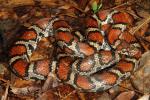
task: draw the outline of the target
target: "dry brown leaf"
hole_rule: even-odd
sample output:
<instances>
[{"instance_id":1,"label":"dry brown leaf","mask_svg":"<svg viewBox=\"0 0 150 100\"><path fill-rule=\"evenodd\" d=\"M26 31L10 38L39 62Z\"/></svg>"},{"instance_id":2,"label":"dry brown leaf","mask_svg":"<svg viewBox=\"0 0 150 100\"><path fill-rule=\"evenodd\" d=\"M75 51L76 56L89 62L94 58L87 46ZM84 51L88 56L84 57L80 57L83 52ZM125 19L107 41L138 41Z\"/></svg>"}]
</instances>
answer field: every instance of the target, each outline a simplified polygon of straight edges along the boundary
<instances>
[{"instance_id":1,"label":"dry brown leaf","mask_svg":"<svg viewBox=\"0 0 150 100\"><path fill-rule=\"evenodd\" d=\"M40 90L40 87L36 86L28 86L24 87L19 87L21 88L14 87L10 87L12 93L19 95L35 95L33 94L37 92L36 91Z\"/></svg>"},{"instance_id":2,"label":"dry brown leaf","mask_svg":"<svg viewBox=\"0 0 150 100\"><path fill-rule=\"evenodd\" d=\"M134 91L126 91L128 92L123 92L118 95L114 100L130 100L134 97L135 93Z\"/></svg>"},{"instance_id":3,"label":"dry brown leaf","mask_svg":"<svg viewBox=\"0 0 150 100\"><path fill-rule=\"evenodd\" d=\"M17 87L18 88L28 86L30 86L34 84L34 81L30 80L23 80L19 78L17 79L15 79L15 81L13 85L13 87Z\"/></svg>"},{"instance_id":4,"label":"dry brown leaf","mask_svg":"<svg viewBox=\"0 0 150 100\"><path fill-rule=\"evenodd\" d=\"M6 0L3 1L4 3L3 7L4 6L12 8L17 6L28 5L34 5L34 0L11 0L5 1Z\"/></svg>"},{"instance_id":5,"label":"dry brown leaf","mask_svg":"<svg viewBox=\"0 0 150 100\"><path fill-rule=\"evenodd\" d=\"M146 94L144 95L137 100L150 100L150 95L148 94Z\"/></svg>"},{"instance_id":6,"label":"dry brown leaf","mask_svg":"<svg viewBox=\"0 0 150 100\"><path fill-rule=\"evenodd\" d=\"M140 69L133 74L135 75L131 77L131 81L132 81L134 87L140 91L138 92L145 93L150 93L150 77L149 79L150 73L150 51L149 51L145 53L144 53L141 58L139 62L140 62L139 65Z\"/></svg>"}]
</instances>

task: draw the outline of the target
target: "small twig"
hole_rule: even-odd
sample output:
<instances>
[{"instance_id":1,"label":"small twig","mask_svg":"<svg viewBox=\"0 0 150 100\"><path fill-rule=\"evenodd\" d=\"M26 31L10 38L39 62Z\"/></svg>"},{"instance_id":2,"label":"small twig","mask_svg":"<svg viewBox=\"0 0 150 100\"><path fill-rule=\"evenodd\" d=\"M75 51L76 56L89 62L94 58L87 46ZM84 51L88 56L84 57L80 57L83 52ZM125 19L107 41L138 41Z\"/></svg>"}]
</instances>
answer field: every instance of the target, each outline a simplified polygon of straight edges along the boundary
<instances>
[{"instance_id":1,"label":"small twig","mask_svg":"<svg viewBox=\"0 0 150 100\"><path fill-rule=\"evenodd\" d=\"M144 20L142 24L138 25L134 30L133 32L133 29L132 29L128 31L133 34L136 33L140 28L141 30L141 26L142 27L146 24L150 22L150 15L148 18Z\"/></svg>"},{"instance_id":2,"label":"small twig","mask_svg":"<svg viewBox=\"0 0 150 100\"><path fill-rule=\"evenodd\" d=\"M53 94L55 94L55 95L60 97L61 99L62 100L66 100L68 96L72 95L72 94L76 93L76 90L74 90L68 94L64 96L61 95L60 91L59 91Z\"/></svg>"},{"instance_id":3,"label":"small twig","mask_svg":"<svg viewBox=\"0 0 150 100\"><path fill-rule=\"evenodd\" d=\"M66 14L59 14L59 16L66 16L74 18L76 18L78 17L72 14L68 14L70 13Z\"/></svg>"},{"instance_id":4,"label":"small twig","mask_svg":"<svg viewBox=\"0 0 150 100\"><path fill-rule=\"evenodd\" d=\"M7 83L7 86L4 94L1 99L2 100L7 100L8 91L10 84L9 80Z\"/></svg>"},{"instance_id":5,"label":"small twig","mask_svg":"<svg viewBox=\"0 0 150 100\"><path fill-rule=\"evenodd\" d=\"M61 98L64 100L66 100L68 96L72 95L72 94L76 93L76 90L74 90L68 94L64 97Z\"/></svg>"},{"instance_id":6,"label":"small twig","mask_svg":"<svg viewBox=\"0 0 150 100\"><path fill-rule=\"evenodd\" d=\"M148 45L144 45L146 44L143 42L149 42L147 41L142 37L136 36L135 34L135 36L140 43L141 45L145 50L145 51L149 51ZM145 41L143 41L143 40L144 40Z\"/></svg>"},{"instance_id":7,"label":"small twig","mask_svg":"<svg viewBox=\"0 0 150 100\"><path fill-rule=\"evenodd\" d=\"M74 6L72 6L83 13L85 13L83 10L78 7Z\"/></svg>"},{"instance_id":8,"label":"small twig","mask_svg":"<svg viewBox=\"0 0 150 100\"><path fill-rule=\"evenodd\" d=\"M123 3L112 8L110 9L115 9L121 7L122 7L129 4L133 2L134 1L128 1L124 3ZM135 0L134 2L136 2Z\"/></svg>"},{"instance_id":9,"label":"small twig","mask_svg":"<svg viewBox=\"0 0 150 100\"><path fill-rule=\"evenodd\" d=\"M9 81L4 79L0 77L0 80L6 83L10 82Z\"/></svg>"},{"instance_id":10,"label":"small twig","mask_svg":"<svg viewBox=\"0 0 150 100\"><path fill-rule=\"evenodd\" d=\"M51 88L53 83L53 77L49 76L48 76L43 86L42 87L42 92L49 90L47 89L50 88Z\"/></svg>"},{"instance_id":11,"label":"small twig","mask_svg":"<svg viewBox=\"0 0 150 100\"><path fill-rule=\"evenodd\" d=\"M135 89L133 90L129 88L125 87L121 85L117 85L120 87L128 90L137 92L138 93L143 95L143 93Z\"/></svg>"}]
</instances>

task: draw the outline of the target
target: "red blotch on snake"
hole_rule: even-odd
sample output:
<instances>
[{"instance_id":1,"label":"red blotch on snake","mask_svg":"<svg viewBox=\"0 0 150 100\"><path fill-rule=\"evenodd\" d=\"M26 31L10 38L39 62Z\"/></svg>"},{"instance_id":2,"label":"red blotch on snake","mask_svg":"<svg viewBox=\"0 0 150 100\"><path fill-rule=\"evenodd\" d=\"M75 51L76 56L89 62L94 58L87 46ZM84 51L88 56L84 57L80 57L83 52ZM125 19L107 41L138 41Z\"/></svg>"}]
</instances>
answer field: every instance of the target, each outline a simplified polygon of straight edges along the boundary
<instances>
[{"instance_id":1,"label":"red blotch on snake","mask_svg":"<svg viewBox=\"0 0 150 100\"><path fill-rule=\"evenodd\" d=\"M18 60L14 63L13 68L17 71L19 75L24 76L25 76L27 67L28 67L28 63L24 60L20 60L22 59Z\"/></svg>"},{"instance_id":2,"label":"red blotch on snake","mask_svg":"<svg viewBox=\"0 0 150 100\"><path fill-rule=\"evenodd\" d=\"M26 47L23 45L15 45L17 46L13 46L10 51L10 55L13 56L17 55L21 55L27 52Z\"/></svg>"}]
</instances>

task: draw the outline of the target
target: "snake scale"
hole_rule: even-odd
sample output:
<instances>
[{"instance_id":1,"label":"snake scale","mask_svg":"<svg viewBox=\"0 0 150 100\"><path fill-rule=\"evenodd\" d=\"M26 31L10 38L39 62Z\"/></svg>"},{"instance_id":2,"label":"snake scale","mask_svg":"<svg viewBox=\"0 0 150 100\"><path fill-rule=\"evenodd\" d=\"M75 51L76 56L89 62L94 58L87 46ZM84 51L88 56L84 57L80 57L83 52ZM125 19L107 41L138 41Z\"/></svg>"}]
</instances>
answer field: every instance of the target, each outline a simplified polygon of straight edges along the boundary
<instances>
[{"instance_id":1,"label":"snake scale","mask_svg":"<svg viewBox=\"0 0 150 100\"><path fill-rule=\"evenodd\" d=\"M10 68L14 74L25 79L35 79L45 80L48 74L50 74L54 77L56 77L58 81L66 83L71 85L78 90L88 92L92 92L103 91L117 85L122 81L129 77L137 68L137 61L141 56L142 52L141 47L137 42L136 38L129 33L129 28L133 23L134 20L132 16L126 12L122 12L117 10L103 10L91 15L86 17L84 25L85 25L85 31L84 29L85 34L81 34L78 30L73 32L72 28L66 20L68 19L62 19L58 17L49 18L45 18L38 20L35 24L30 27L24 32L21 35L16 42L14 42L9 51L10 60L9 61ZM58 54L54 57L52 61L41 61L40 63L34 62L30 62L30 57L37 46L37 43L44 37L54 37L56 45L61 49L63 53Z\"/></svg>"}]
</instances>

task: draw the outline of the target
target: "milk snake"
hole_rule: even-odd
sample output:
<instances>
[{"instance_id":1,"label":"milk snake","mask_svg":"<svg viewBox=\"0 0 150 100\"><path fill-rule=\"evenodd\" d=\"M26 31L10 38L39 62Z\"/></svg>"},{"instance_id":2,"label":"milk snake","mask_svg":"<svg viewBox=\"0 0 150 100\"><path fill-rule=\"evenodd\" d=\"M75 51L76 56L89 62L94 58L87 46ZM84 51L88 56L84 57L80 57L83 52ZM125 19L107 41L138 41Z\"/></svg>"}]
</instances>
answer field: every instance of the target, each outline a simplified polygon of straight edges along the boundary
<instances>
[{"instance_id":1,"label":"milk snake","mask_svg":"<svg viewBox=\"0 0 150 100\"><path fill-rule=\"evenodd\" d=\"M137 64L137 60L140 58L142 53L140 45L137 42L136 38L128 32L130 26L132 26L134 20L132 16L126 12L122 12L115 10L103 10L95 14L85 17L85 34L82 34L77 30L73 32L73 28L69 25L66 19L62 19L58 17L40 19L19 37L16 42L14 42L9 51L10 60L9 61L10 68L14 74L25 79L32 79L37 78L35 79L45 80L48 74L48 73L57 79L58 81L66 83L71 85L77 89L83 91L88 92L92 92L103 91L108 89L119 84L123 80L129 77L133 71L134 71L138 68ZM50 37L50 36L55 38L55 44L56 42L59 49L60 47L63 53L55 53L56 57L52 58L52 61L41 61L41 63L34 62L30 62L30 57L37 46L37 43L44 37Z\"/></svg>"}]
</instances>

